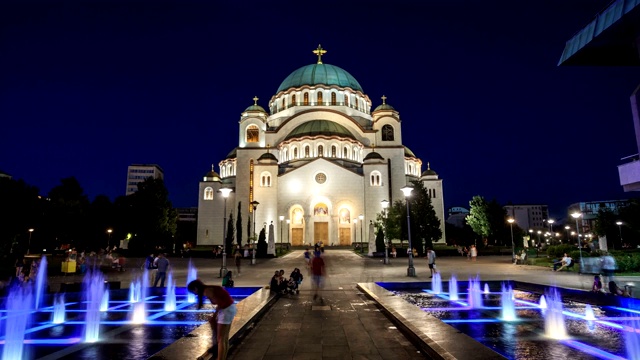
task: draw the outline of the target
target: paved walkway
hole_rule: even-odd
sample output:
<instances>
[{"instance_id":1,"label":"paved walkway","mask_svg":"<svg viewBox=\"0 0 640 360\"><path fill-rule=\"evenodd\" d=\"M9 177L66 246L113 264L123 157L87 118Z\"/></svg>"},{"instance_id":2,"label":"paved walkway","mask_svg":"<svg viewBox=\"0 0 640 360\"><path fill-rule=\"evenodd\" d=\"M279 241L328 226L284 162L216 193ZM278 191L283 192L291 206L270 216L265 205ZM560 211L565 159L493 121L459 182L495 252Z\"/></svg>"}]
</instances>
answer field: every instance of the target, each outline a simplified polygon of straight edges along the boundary
<instances>
[{"instance_id":1,"label":"paved walkway","mask_svg":"<svg viewBox=\"0 0 640 360\"><path fill-rule=\"evenodd\" d=\"M300 268L305 276L300 294L282 297L244 339L231 350L230 359L375 359L422 358L422 355L356 287L358 282L401 281L420 282L429 281L429 270L425 259L415 259L417 278L406 277L407 258L392 259L391 265L383 265L382 260L363 257L348 250L337 250L327 249L324 256L327 266L327 280L325 286L325 308L313 300L302 251L295 251L277 259L259 259L256 265L249 265L249 261L244 262L239 276L231 260L229 269L233 271L236 286L266 286L275 270L284 269L287 277L295 266ZM593 276L567 272L553 272L547 268L511 264L509 256L479 257L474 263L462 257L448 257L438 258L437 267L446 281L453 272L459 280L478 275L483 280L515 280L587 290L591 288ZM221 284L218 275L222 259L192 259L198 270L198 277L207 283ZM124 272L110 272L106 274L108 281L122 281L122 287L127 287L132 278L139 275L142 259L129 260L129 268ZM188 259L170 258L178 286L184 286L186 280ZM49 284L55 292L59 287L59 283L81 281L80 275L50 277ZM638 282L636 277L619 278L617 283Z\"/></svg>"}]
</instances>

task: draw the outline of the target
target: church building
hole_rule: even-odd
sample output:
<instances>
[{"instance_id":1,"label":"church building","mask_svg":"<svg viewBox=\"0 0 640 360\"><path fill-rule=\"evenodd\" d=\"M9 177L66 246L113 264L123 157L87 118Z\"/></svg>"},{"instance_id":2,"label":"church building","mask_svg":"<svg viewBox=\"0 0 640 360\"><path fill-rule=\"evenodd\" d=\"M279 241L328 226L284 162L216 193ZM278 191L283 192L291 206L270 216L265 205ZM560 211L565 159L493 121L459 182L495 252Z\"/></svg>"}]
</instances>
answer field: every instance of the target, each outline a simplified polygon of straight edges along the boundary
<instances>
[{"instance_id":1,"label":"church building","mask_svg":"<svg viewBox=\"0 0 640 360\"><path fill-rule=\"evenodd\" d=\"M326 245L349 245L369 241L370 225L383 210L381 201L387 200L391 203L404 199L402 188L416 180L422 181L431 198L433 206L441 224L442 238L444 242L445 224L442 179L429 167L422 173L422 161L402 143L402 125L399 114L382 95L382 103L371 112L372 102L356 79L340 67L323 63L323 55L327 52L319 46L313 53L317 55L317 62L297 69L285 78L269 101L267 109L258 105L258 98L254 97L254 104L242 111L239 123L238 144L219 164L219 174L212 168L199 183L197 245L222 245L224 236L223 222L233 213L235 227L239 202L241 202L243 245L251 234L260 232L263 227L273 232L275 243L289 243L293 246L312 244L322 241ZM247 234L247 223L252 231ZM219 189L231 189L230 193Z\"/></svg>"}]
</instances>

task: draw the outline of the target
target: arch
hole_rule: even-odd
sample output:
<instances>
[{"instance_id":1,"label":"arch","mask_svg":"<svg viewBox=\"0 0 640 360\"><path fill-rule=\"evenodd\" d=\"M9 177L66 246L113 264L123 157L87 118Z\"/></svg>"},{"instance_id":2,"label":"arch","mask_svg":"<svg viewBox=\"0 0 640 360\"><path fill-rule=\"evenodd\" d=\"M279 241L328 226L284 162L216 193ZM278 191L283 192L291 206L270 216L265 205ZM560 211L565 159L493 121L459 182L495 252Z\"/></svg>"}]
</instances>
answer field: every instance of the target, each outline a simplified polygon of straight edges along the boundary
<instances>
[{"instance_id":1,"label":"arch","mask_svg":"<svg viewBox=\"0 0 640 360\"><path fill-rule=\"evenodd\" d=\"M291 217L292 221L291 222L292 226L300 226L304 225L304 210L299 206L295 206L295 207L291 209Z\"/></svg>"},{"instance_id":2,"label":"arch","mask_svg":"<svg viewBox=\"0 0 640 360\"><path fill-rule=\"evenodd\" d=\"M349 104L349 94L347 93L345 93L344 98L345 102L345 106L347 106L348 108Z\"/></svg>"},{"instance_id":3,"label":"arch","mask_svg":"<svg viewBox=\"0 0 640 360\"><path fill-rule=\"evenodd\" d=\"M382 141L394 141L394 130L392 126L388 124L387 124L382 127Z\"/></svg>"},{"instance_id":4,"label":"arch","mask_svg":"<svg viewBox=\"0 0 640 360\"><path fill-rule=\"evenodd\" d=\"M325 203L321 202L317 202L313 209L314 213L314 216L328 216L328 207Z\"/></svg>"},{"instance_id":5,"label":"arch","mask_svg":"<svg viewBox=\"0 0 640 360\"><path fill-rule=\"evenodd\" d=\"M317 96L317 104L319 105L323 105L323 95L322 91L318 91Z\"/></svg>"},{"instance_id":6,"label":"arch","mask_svg":"<svg viewBox=\"0 0 640 360\"><path fill-rule=\"evenodd\" d=\"M297 147L294 147L293 150L293 159L297 159L298 157L298 151Z\"/></svg>"},{"instance_id":7,"label":"arch","mask_svg":"<svg viewBox=\"0 0 640 360\"><path fill-rule=\"evenodd\" d=\"M263 187L271 187L271 173L270 173L266 171L264 172L262 172L260 176L260 186Z\"/></svg>"},{"instance_id":8,"label":"arch","mask_svg":"<svg viewBox=\"0 0 640 360\"><path fill-rule=\"evenodd\" d=\"M382 186L382 177L380 172L376 170L377 171L372 171L370 175L370 186Z\"/></svg>"},{"instance_id":9,"label":"arch","mask_svg":"<svg viewBox=\"0 0 640 360\"><path fill-rule=\"evenodd\" d=\"M284 97L283 98L281 102L281 108L282 110L286 109L286 101Z\"/></svg>"},{"instance_id":10,"label":"arch","mask_svg":"<svg viewBox=\"0 0 640 360\"><path fill-rule=\"evenodd\" d=\"M258 126L252 124L252 125L247 126L246 131L246 142L249 143L255 143L259 142L259 130Z\"/></svg>"},{"instance_id":11,"label":"arch","mask_svg":"<svg viewBox=\"0 0 640 360\"><path fill-rule=\"evenodd\" d=\"M341 208L339 212L339 224L343 225L344 224L350 224L351 220L350 211L348 208Z\"/></svg>"},{"instance_id":12,"label":"arch","mask_svg":"<svg viewBox=\"0 0 640 360\"><path fill-rule=\"evenodd\" d=\"M358 150L355 146L352 150L352 156L353 160L358 160L359 156L358 158Z\"/></svg>"},{"instance_id":13,"label":"arch","mask_svg":"<svg viewBox=\"0 0 640 360\"><path fill-rule=\"evenodd\" d=\"M281 158L282 156L283 161L287 161L288 160L287 155L288 157L288 150L287 148L283 148Z\"/></svg>"},{"instance_id":14,"label":"arch","mask_svg":"<svg viewBox=\"0 0 640 360\"><path fill-rule=\"evenodd\" d=\"M294 106L296 105L296 94L293 94L292 96L291 105Z\"/></svg>"},{"instance_id":15,"label":"arch","mask_svg":"<svg viewBox=\"0 0 640 360\"><path fill-rule=\"evenodd\" d=\"M206 187L204 190L204 195L203 199L206 200L213 200L213 195L214 191L213 188L209 187Z\"/></svg>"},{"instance_id":16,"label":"arch","mask_svg":"<svg viewBox=\"0 0 640 360\"><path fill-rule=\"evenodd\" d=\"M320 144L319 146L318 144L317 151L317 156L320 157L324 157L324 148L322 144Z\"/></svg>"},{"instance_id":17,"label":"arch","mask_svg":"<svg viewBox=\"0 0 640 360\"><path fill-rule=\"evenodd\" d=\"M349 150L347 146L346 145L343 149L343 151L342 158L343 158L347 159L349 154Z\"/></svg>"},{"instance_id":18,"label":"arch","mask_svg":"<svg viewBox=\"0 0 640 360\"><path fill-rule=\"evenodd\" d=\"M331 150L331 157L333 157L333 158L337 157L337 149L336 145L332 145Z\"/></svg>"},{"instance_id":19,"label":"arch","mask_svg":"<svg viewBox=\"0 0 640 360\"><path fill-rule=\"evenodd\" d=\"M307 106L308 104L309 106L309 93L307 92L306 91L303 95L303 105Z\"/></svg>"},{"instance_id":20,"label":"arch","mask_svg":"<svg viewBox=\"0 0 640 360\"><path fill-rule=\"evenodd\" d=\"M305 145L304 148L304 157L306 158L310 157L310 147L309 145Z\"/></svg>"},{"instance_id":21,"label":"arch","mask_svg":"<svg viewBox=\"0 0 640 360\"><path fill-rule=\"evenodd\" d=\"M335 92L331 92L331 105L334 105L335 106L337 102L336 98L336 94Z\"/></svg>"}]
</instances>

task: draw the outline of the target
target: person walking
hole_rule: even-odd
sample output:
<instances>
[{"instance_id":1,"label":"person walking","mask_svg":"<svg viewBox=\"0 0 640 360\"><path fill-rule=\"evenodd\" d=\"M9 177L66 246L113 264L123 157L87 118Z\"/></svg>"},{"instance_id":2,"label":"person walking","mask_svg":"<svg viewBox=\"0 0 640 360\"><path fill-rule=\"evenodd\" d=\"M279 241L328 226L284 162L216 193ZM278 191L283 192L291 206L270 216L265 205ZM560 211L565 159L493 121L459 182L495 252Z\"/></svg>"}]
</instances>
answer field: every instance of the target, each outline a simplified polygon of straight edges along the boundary
<instances>
[{"instance_id":1,"label":"person walking","mask_svg":"<svg viewBox=\"0 0 640 360\"><path fill-rule=\"evenodd\" d=\"M154 262L154 266L157 270L156 271L156 275L154 283L154 287L157 287L159 281L160 283L160 287L165 287L164 283L166 278L166 273L170 265L169 261L163 253L160 253Z\"/></svg>"},{"instance_id":2,"label":"person walking","mask_svg":"<svg viewBox=\"0 0 640 360\"><path fill-rule=\"evenodd\" d=\"M313 299L316 300L319 296L322 304L324 302L322 296L321 290L323 286L324 276L326 272L325 263L320 254L321 253L316 253L314 257L311 262L312 282L312 286L314 291L314 295Z\"/></svg>"},{"instance_id":3,"label":"person walking","mask_svg":"<svg viewBox=\"0 0 640 360\"><path fill-rule=\"evenodd\" d=\"M220 286L212 285L205 285L201 280L197 279L188 284L187 288L189 292L197 295L197 304L199 310L203 307L204 297L207 297L212 304L217 306L215 313L208 321L212 330L213 343L217 345L217 360L226 360L229 347L229 336L231 325L236 314L237 310L233 300L227 290Z\"/></svg>"},{"instance_id":4,"label":"person walking","mask_svg":"<svg viewBox=\"0 0 640 360\"><path fill-rule=\"evenodd\" d=\"M437 273L435 262L436 258L436 254L435 252L432 248L428 248L427 250L427 254L428 264L431 274L430 278L432 278L434 273Z\"/></svg>"},{"instance_id":5,"label":"person walking","mask_svg":"<svg viewBox=\"0 0 640 360\"><path fill-rule=\"evenodd\" d=\"M235 250L234 259L237 270L238 276L241 272L240 273L241 268L241 264L242 256L239 249Z\"/></svg>"}]
</instances>

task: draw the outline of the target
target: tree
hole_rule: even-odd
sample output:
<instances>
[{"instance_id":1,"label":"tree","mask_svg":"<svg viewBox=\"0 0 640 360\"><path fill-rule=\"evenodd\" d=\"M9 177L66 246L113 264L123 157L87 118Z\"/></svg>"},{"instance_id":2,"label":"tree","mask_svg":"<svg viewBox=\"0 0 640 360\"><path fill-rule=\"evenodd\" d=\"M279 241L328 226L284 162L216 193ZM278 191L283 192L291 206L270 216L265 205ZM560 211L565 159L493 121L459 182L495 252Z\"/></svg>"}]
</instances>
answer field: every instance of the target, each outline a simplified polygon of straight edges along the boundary
<instances>
[{"instance_id":1,"label":"tree","mask_svg":"<svg viewBox=\"0 0 640 360\"><path fill-rule=\"evenodd\" d=\"M242 234L243 236L242 229L242 210L241 212L242 206L242 202L238 202L237 216L236 225L236 239L238 246L239 249L243 248L242 247Z\"/></svg>"},{"instance_id":2,"label":"tree","mask_svg":"<svg viewBox=\"0 0 640 360\"><path fill-rule=\"evenodd\" d=\"M47 227L50 229L53 236L60 243L69 243L81 248L89 244L91 239L87 239L87 211L89 207L89 200L87 196L77 180L73 177L69 177L61 180L61 184L53 188L49 193L50 205L46 214Z\"/></svg>"},{"instance_id":3,"label":"tree","mask_svg":"<svg viewBox=\"0 0 640 360\"><path fill-rule=\"evenodd\" d=\"M440 227L441 223L439 218L438 218L432 205L431 198L428 194L427 190L422 182L417 181L412 182L414 188L410 200L410 204L411 218L415 217L416 221L411 220L412 240L417 240L419 246L416 246L420 257L424 252L425 248L433 247L433 242L442 238L442 232ZM415 231L414 229L415 222Z\"/></svg>"},{"instance_id":4,"label":"tree","mask_svg":"<svg viewBox=\"0 0 640 360\"><path fill-rule=\"evenodd\" d=\"M618 218L614 212L610 209L605 207L598 208L598 212L594 224L594 232L597 236L601 237L606 236L607 242L608 247L615 248L615 246L613 246L619 237L618 229L616 225ZM618 247L618 249L621 249L621 243Z\"/></svg>"},{"instance_id":5,"label":"tree","mask_svg":"<svg viewBox=\"0 0 640 360\"><path fill-rule=\"evenodd\" d=\"M43 212L49 202L40 197L38 188L29 185L22 180L17 180L6 178L0 178L0 224L0 259L4 259L10 255L11 251L19 253L26 251L29 235L28 229L34 228L35 232L32 234L32 245L38 238L42 239L46 238L46 230L43 226ZM4 263L13 265L13 262L8 260Z\"/></svg>"},{"instance_id":6,"label":"tree","mask_svg":"<svg viewBox=\"0 0 640 360\"><path fill-rule=\"evenodd\" d=\"M384 231L383 230L382 226L378 226L375 242L376 244L376 248L377 252L381 252L385 251Z\"/></svg>"},{"instance_id":7,"label":"tree","mask_svg":"<svg viewBox=\"0 0 640 360\"><path fill-rule=\"evenodd\" d=\"M267 257L268 245L266 241L266 232L264 228L262 228L259 234L257 246L257 252L256 254L260 257Z\"/></svg>"},{"instance_id":8,"label":"tree","mask_svg":"<svg viewBox=\"0 0 640 360\"><path fill-rule=\"evenodd\" d=\"M227 231L225 240L226 248L228 253L232 253L234 236L234 230L235 232L234 226L233 215L234 214L230 213L227 225Z\"/></svg>"},{"instance_id":9,"label":"tree","mask_svg":"<svg viewBox=\"0 0 640 360\"><path fill-rule=\"evenodd\" d=\"M623 236L624 242L633 245L639 245L638 240L640 237L640 199L631 199L628 204L620 209L618 214L619 220L623 222L621 229Z\"/></svg>"},{"instance_id":10,"label":"tree","mask_svg":"<svg viewBox=\"0 0 640 360\"><path fill-rule=\"evenodd\" d=\"M476 235L482 236L483 242L487 242L491 239L495 245L499 237L504 244L504 239L506 219L506 213L503 207L494 199L489 203L481 196L478 195L473 197L469 203L470 207L470 212L465 219Z\"/></svg>"}]
</instances>

